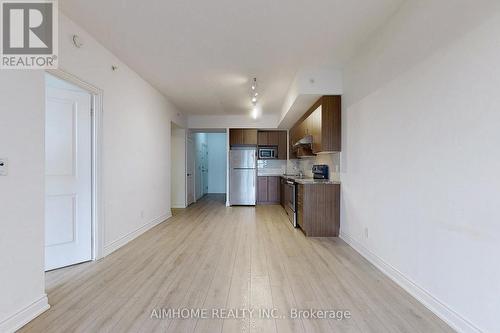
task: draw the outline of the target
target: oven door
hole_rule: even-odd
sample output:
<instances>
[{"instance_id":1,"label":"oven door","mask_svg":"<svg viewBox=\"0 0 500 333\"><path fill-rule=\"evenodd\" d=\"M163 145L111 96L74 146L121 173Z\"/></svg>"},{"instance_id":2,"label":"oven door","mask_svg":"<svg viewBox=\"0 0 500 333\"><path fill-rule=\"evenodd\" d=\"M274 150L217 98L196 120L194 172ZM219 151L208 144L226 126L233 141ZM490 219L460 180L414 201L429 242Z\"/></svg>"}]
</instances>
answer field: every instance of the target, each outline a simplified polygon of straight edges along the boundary
<instances>
[{"instance_id":1,"label":"oven door","mask_svg":"<svg viewBox=\"0 0 500 333\"><path fill-rule=\"evenodd\" d=\"M290 221L294 227L297 227L296 203L296 186L294 182L290 181L287 180L285 186L286 191L285 192L286 195L285 200L285 209L289 218Z\"/></svg>"}]
</instances>

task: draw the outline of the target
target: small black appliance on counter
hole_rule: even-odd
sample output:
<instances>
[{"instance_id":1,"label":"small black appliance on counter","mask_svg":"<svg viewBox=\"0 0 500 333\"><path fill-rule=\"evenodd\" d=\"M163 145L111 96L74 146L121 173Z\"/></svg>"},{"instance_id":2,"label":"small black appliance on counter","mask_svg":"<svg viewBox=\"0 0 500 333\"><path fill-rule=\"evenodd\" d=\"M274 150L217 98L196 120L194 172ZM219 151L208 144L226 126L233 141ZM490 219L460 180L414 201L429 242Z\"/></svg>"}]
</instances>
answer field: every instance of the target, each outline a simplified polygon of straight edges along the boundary
<instances>
[{"instance_id":1,"label":"small black appliance on counter","mask_svg":"<svg viewBox=\"0 0 500 333\"><path fill-rule=\"evenodd\" d=\"M313 165L312 170L314 179L319 179L328 180L329 178L329 170L328 165Z\"/></svg>"}]
</instances>

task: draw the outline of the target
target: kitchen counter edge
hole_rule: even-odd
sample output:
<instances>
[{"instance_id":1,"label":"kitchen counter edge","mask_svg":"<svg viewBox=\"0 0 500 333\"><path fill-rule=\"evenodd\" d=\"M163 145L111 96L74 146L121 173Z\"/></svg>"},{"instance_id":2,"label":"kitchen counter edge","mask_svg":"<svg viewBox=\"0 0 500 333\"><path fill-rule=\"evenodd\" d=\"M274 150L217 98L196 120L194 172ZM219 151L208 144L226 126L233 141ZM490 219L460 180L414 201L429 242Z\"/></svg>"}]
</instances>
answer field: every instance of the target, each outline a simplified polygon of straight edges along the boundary
<instances>
[{"instance_id":1,"label":"kitchen counter edge","mask_svg":"<svg viewBox=\"0 0 500 333\"><path fill-rule=\"evenodd\" d=\"M282 175L279 176L282 178L287 179L291 179L295 182L299 184L306 185L319 185L323 184L328 185L340 185L341 183L340 181L328 180L314 180L311 178L298 178Z\"/></svg>"}]
</instances>

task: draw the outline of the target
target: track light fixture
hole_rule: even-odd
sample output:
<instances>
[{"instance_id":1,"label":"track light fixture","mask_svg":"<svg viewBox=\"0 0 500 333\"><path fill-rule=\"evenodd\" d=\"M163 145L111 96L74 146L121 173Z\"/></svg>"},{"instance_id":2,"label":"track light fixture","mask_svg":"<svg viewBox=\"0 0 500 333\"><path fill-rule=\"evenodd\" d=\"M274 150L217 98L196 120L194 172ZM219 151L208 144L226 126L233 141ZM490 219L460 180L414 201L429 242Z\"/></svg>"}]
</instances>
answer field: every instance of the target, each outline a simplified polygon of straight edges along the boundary
<instances>
[{"instance_id":1,"label":"track light fixture","mask_svg":"<svg viewBox=\"0 0 500 333\"><path fill-rule=\"evenodd\" d=\"M254 107L252 110L252 111L251 115L253 119L257 119L257 118L259 114L257 107Z\"/></svg>"},{"instance_id":2,"label":"track light fixture","mask_svg":"<svg viewBox=\"0 0 500 333\"><path fill-rule=\"evenodd\" d=\"M259 113L257 105L258 101L258 99L257 97L259 94L257 90L258 86L257 85L257 79L255 78L253 78L251 85L251 92L250 96L251 98L251 102L253 106L251 113L252 118L256 119L258 117Z\"/></svg>"}]
</instances>

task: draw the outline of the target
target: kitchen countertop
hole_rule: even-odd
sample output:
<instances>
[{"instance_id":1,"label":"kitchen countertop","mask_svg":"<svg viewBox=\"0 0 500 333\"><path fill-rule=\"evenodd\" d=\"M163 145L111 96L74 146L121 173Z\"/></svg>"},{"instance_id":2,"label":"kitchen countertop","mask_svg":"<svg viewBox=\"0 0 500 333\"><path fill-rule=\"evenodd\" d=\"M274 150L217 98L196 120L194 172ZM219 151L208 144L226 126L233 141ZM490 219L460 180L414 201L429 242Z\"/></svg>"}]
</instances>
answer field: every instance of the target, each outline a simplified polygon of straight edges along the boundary
<instances>
[{"instance_id":1,"label":"kitchen countertop","mask_svg":"<svg viewBox=\"0 0 500 333\"><path fill-rule=\"evenodd\" d=\"M308 185L326 184L329 185L340 185L340 182L338 181L330 180L326 180L306 178L302 179L298 178L299 179L294 179L295 182L299 184Z\"/></svg>"},{"instance_id":2,"label":"kitchen countertop","mask_svg":"<svg viewBox=\"0 0 500 333\"><path fill-rule=\"evenodd\" d=\"M289 176L281 175L281 177L287 179L291 179L295 182L299 184L307 185L324 184L333 185L337 185L341 184L340 181L330 180L315 179L308 177L303 177L303 178L296 176Z\"/></svg>"},{"instance_id":3,"label":"kitchen countertop","mask_svg":"<svg viewBox=\"0 0 500 333\"><path fill-rule=\"evenodd\" d=\"M278 177L283 175L280 173L266 172L262 172L258 171L257 174L257 176L276 176Z\"/></svg>"}]
</instances>

